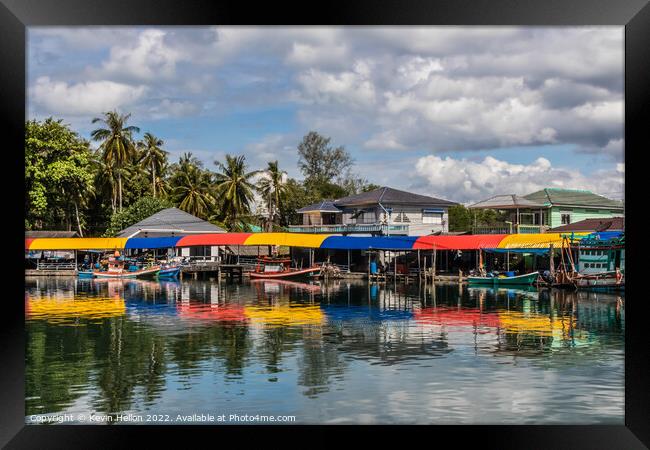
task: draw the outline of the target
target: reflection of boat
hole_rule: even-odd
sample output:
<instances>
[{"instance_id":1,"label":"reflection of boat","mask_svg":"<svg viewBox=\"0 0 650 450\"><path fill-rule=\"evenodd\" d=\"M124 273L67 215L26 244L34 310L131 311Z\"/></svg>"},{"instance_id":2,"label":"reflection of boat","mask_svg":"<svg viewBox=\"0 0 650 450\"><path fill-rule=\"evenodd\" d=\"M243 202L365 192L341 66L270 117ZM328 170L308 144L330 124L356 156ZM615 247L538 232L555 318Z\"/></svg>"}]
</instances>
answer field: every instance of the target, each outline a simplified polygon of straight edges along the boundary
<instances>
[{"instance_id":1,"label":"reflection of boat","mask_svg":"<svg viewBox=\"0 0 650 450\"><path fill-rule=\"evenodd\" d=\"M94 274L96 278L122 278L153 277L161 270L160 266L154 266L137 270L129 270L125 268L125 261L117 256L120 255L116 252L116 257L110 257L108 261L108 270L104 271L95 271Z\"/></svg>"},{"instance_id":2,"label":"reflection of boat","mask_svg":"<svg viewBox=\"0 0 650 450\"><path fill-rule=\"evenodd\" d=\"M222 304L200 303L181 302L177 304L177 310L180 316L185 318L192 319L212 321L223 322L242 322L248 319L243 306L236 304Z\"/></svg>"},{"instance_id":3,"label":"reflection of boat","mask_svg":"<svg viewBox=\"0 0 650 450\"><path fill-rule=\"evenodd\" d=\"M284 259L263 257L258 260L258 263L255 271L250 273L251 278L260 279L278 279L304 277L321 270L319 266L313 266L308 268L300 269L290 267L291 259L288 258Z\"/></svg>"},{"instance_id":4,"label":"reflection of boat","mask_svg":"<svg viewBox=\"0 0 650 450\"><path fill-rule=\"evenodd\" d=\"M262 279L256 279L251 281L250 283L261 284L265 287L265 292L269 292L266 288L270 286L278 287L282 286L291 287L310 292L317 293L321 292L321 286L312 284L283 280L275 280L275 279L271 281ZM275 292L279 292L279 288L278 290Z\"/></svg>"},{"instance_id":5,"label":"reflection of boat","mask_svg":"<svg viewBox=\"0 0 650 450\"><path fill-rule=\"evenodd\" d=\"M481 284L497 286L506 285L531 285L536 282L539 276L538 272L534 272L532 273L509 277L481 277L471 276L467 278L468 284Z\"/></svg>"},{"instance_id":6,"label":"reflection of boat","mask_svg":"<svg viewBox=\"0 0 650 450\"><path fill-rule=\"evenodd\" d=\"M429 307L414 311L414 319L418 322L455 327L478 326L496 328L500 326L499 315L495 312L484 312L476 308L463 308L463 309L443 307Z\"/></svg>"}]
</instances>

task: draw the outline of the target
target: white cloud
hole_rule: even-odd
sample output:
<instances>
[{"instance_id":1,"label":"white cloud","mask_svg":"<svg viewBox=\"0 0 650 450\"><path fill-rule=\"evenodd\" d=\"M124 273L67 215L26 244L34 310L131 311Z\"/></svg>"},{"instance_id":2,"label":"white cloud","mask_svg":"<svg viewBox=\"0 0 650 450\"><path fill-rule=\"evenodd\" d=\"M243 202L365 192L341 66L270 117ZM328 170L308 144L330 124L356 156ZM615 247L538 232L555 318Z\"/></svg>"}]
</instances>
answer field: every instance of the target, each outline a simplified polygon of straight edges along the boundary
<instances>
[{"instance_id":1,"label":"white cloud","mask_svg":"<svg viewBox=\"0 0 650 450\"><path fill-rule=\"evenodd\" d=\"M183 53L179 50L165 44L164 40L165 32L156 29L142 31L135 42L115 46L111 48L109 59L103 63L102 68L99 72L102 77L111 76L119 79L152 80L158 78L171 78L175 75L177 63L184 58Z\"/></svg>"},{"instance_id":2,"label":"white cloud","mask_svg":"<svg viewBox=\"0 0 650 450\"><path fill-rule=\"evenodd\" d=\"M612 198L622 198L624 178L624 168L622 164L617 165L616 170L600 171L588 176L575 169L553 167L548 159L541 157L529 164L514 164L488 156L481 161L473 161L465 158L457 159L450 157L443 158L433 155L429 155L418 160L415 166L417 176L421 178L428 194L461 202L477 202L493 195L506 194L524 195L548 187L587 189Z\"/></svg>"},{"instance_id":3,"label":"white cloud","mask_svg":"<svg viewBox=\"0 0 650 450\"><path fill-rule=\"evenodd\" d=\"M42 109L53 114L78 116L83 115L96 115L106 111L132 105L142 98L147 91L147 86L132 86L111 81L91 81L74 84L70 84L60 81L54 81L47 77L39 77L30 89L29 95Z\"/></svg>"}]
</instances>

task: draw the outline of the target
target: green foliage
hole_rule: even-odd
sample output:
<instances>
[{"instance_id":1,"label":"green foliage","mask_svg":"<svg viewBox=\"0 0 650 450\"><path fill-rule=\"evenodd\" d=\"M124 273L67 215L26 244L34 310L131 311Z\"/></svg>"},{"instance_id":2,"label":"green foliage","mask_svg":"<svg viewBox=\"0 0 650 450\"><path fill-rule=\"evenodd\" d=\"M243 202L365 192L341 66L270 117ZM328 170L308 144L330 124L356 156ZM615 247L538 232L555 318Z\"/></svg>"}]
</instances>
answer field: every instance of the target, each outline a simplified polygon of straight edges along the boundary
<instances>
[{"instance_id":1,"label":"green foliage","mask_svg":"<svg viewBox=\"0 0 650 450\"><path fill-rule=\"evenodd\" d=\"M341 146L333 148L329 145L331 138L327 138L314 131L310 131L298 146L298 152L299 158L298 165L305 178L306 184L315 183L330 182L336 179L340 178L341 174L347 173L352 166L353 161L349 153Z\"/></svg>"},{"instance_id":2,"label":"green foliage","mask_svg":"<svg viewBox=\"0 0 650 450\"><path fill-rule=\"evenodd\" d=\"M113 237L122 230L162 210L174 206L171 203L163 199L147 196L139 199L133 204L126 208L113 214L110 220L110 224L104 235L107 237Z\"/></svg>"},{"instance_id":3,"label":"green foliage","mask_svg":"<svg viewBox=\"0 0 650 450\"><path fill-rule=\"evenodd\" d=\"M92 156L87 142L80 137L60 120L49 118L42 122L33 120L26 123L25 151L25 186L27 197L25 215L27 229L60 228L71 229L73 225L73 215L81 224L84 219L75 212L75 206L78 211L93 193L93 172L91 162Z\"/></svg>"},{"instance_id":4,"label":"green foliage","mask_svg":"<svg viewBox=\"0 0 650 450\"><path fill-rule=\"evenodd\" d=\"M216 184L215 190L216 196L220 210L220 217L227 226L229 230L239 229L245 226L243 221L250 216L253 199L253 192L256 188L252 183L252 178L261 172L257 170L249 172L244 155L238 156L226 155L226 164L216 161L215 164L220 171L215 174Z\"/></svg>"},{"instance_id":5,"label":"green foliage","mask_svg":"<svg viewBox=\"0 0 650 450\"><path fill-rule=\"evenodd\" d=\"M486 226L495 225L504 221L507 220L507 215L494 210L486 209L482 209L470 210L461 204L450 207L448 211L449 215L449 231L472 231L472 227L476 224L478 226Z\"/></svg>"}]
</instances>

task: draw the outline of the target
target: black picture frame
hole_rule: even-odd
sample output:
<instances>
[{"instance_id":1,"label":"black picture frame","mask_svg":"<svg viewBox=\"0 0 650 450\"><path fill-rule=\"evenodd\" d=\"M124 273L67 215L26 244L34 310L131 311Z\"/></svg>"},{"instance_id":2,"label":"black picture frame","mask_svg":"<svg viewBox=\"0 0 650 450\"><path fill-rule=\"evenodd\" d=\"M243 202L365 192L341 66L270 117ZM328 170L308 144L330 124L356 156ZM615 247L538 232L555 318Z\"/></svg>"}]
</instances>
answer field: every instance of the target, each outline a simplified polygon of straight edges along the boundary
<instances>
[{"instance_id":1,"label":"black picture frame","mask_svg":"<svg viewBox=\"0 0 650 450\"><path fill-rule=\"evenodd\" d=\"M167 0L114 1L84 0L0 0L0 111L3 134L5 196L10 203L4 216L6 234L4 250L6 286L15 287L15 295L4 295L1 317L5 320L0 331L3 361L0 371L3 406L0 425L0 444L9 448L76 448L133 446L132 438L165 440L190 433L197 442L205 438L217 445L224 431L263 444L260 433L307 432L306 445L329 438L336 441L342 427L286 426L267 427L213 426L121 426L24 426L24 304L20 300L24 277L22 263L24 222L19 214L23 197L11 193L23 181L24 168L21 153L24 146L26 27L40 25L280 25L625 25L625 94L626 230L628 245L625 362L625 426L465 426L409 427L409 434L414 431L438 445L450 439L454 446L476 440L485 448L635 449L650 446L650 397L648 388L650 351L646 345L643 318L647 305L640 288L643 245L641 228L643 202L634 202L643 192L641 154L648 146L646 114L650 109L650 7L647 0L420 0L407 2L387 1L325 2L317 4L277 4L268 2L253 6L244 2L193 0L178 2ZM362 431L367 436L403 439L403 431L394 427L344 427Z\"/></svg>"}]
</instances>

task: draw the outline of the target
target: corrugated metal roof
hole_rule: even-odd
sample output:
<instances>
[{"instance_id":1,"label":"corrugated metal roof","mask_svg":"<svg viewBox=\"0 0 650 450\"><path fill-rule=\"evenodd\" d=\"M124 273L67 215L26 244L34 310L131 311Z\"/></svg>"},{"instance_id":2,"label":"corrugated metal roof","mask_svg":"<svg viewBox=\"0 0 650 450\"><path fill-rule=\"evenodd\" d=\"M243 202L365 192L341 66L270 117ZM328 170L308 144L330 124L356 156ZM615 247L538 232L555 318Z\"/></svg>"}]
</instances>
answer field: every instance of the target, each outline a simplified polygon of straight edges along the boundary
<instances>
[{"instance_id":1,"label":"corrugated metal roof","mask_svg":"<svg viewBox=\"0 0 650 450\"><path fill-rule=\"evenodd\" d=\"M610 199L586 190L567 189L557 188L546 188L541 190L524 196L526 199L541 203L548 205L585 206L590 207L615 208L623 209L623 203L615 200Z\"/></svg>"},{"instance_id":2,"label":"corrugated metal roof","mask_svg":"<svg viewBox=\"0 0 650 450\"><path fill-rule=\"evenodd\" d=\"M40 231L25 231L25 238L66 238L79 237L78 232L74 231L64 231L50 230L44 231L38 230Z\"/></svg>"},{"instance_id":3,"label":"corrugated metal roof","mask_svg":"<svg viewBox=\"0 0 650 450\"><path fill-rule=\"evenodd\" d=\"M168 232L171 236L173 230L173 235L183 235L183 231L192 232L217 233L224 233L225 230L215 225L174 207L162 210L139 222L126 228L119 233L117 237L127 237L132 235L140 230L160 230L163 232Z\"/></svg>"},{"instance_id":4,"label":"corrugated metal roof","mask_svg":"<svg viewBox=\"0 0 650 450\"><path fill-rule=\"evenodd\" d=\"M343 211L335 206L333 201L329 200L323 200L323 201L306 206L297 210L296 213L317 212L328 212L339 213Z\"/></svg>"},{"instance_id":5,"label":"corrugated metal roof","mask_svg":"<svg viewBox=\"0 0 650 450\"><path fill-rule=\"evenodd\" d=\"M498 195L468 206L471 209L505 209L528 208L540 208L545 207L543 203L536 202L514 194L508 194L506 195Z\"/></svg>"},{"instance_id":6,"label":"corrugated metal roof","mask_svg":"<svg viewBox=\"0 0 650 450\"><path fill-rule=\"evenodd\" d=\"M560 226L549 230L549 232L560 232L583 231L603 231L607 230L611 231L624 229L624 217L614 217L612 218L591 218L565 225Z\"/></svg>"},{"instance_id":7,"label":"corrugated metal roof","mask_svg":"<svg viewBox=\"0 0 650 450\"><path fill-rule=\"evenodd\" d=\"M337 206L350 206L376 204L380 202L388 204L392 203L401 204L448 206L457 205L457 203L437 198L408 192L395 189L388 187L382 187L374 190L338 199L333 203Z\"/></svg>"}]
</instances>

